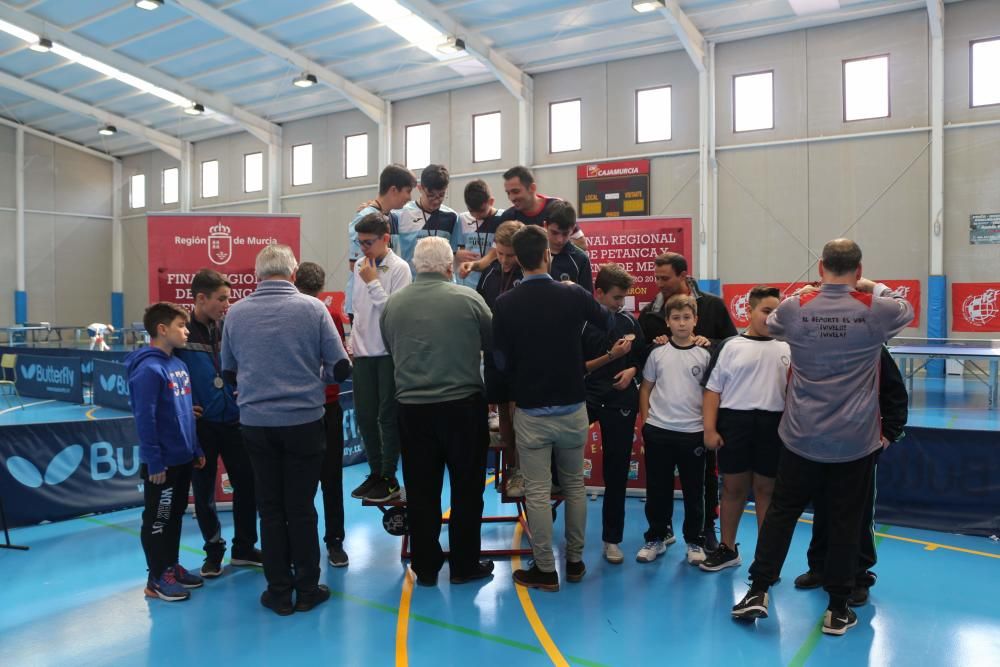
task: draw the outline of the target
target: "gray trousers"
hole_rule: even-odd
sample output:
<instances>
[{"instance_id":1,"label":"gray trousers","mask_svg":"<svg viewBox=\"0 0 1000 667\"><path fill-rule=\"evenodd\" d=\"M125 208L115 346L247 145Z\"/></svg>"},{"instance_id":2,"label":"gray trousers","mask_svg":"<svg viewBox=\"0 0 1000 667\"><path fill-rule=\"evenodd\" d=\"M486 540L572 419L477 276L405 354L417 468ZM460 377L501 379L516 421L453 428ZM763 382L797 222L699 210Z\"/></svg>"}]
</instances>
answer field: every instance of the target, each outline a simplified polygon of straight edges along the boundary
<instances>
[{"instance_id":1,"label":"gray trousers","mask_svg":"<svg viewBox=\"0 0 1000 667\"><path fill-rule=\"evenodd\" d=\"M559 481L565 497L564 506L567 562L577 562L582 560L586 522L586 494L583 479L583 451L589 428L586 407L564 416L548 416L538 417L525 414L521 409L516 409L513 417L518 457L525 484L525 502L535 564L543 573L556 571L552 547L553 520L550 502L552 478L551 464L554 458Z\"/></svg>"}]
</instances>

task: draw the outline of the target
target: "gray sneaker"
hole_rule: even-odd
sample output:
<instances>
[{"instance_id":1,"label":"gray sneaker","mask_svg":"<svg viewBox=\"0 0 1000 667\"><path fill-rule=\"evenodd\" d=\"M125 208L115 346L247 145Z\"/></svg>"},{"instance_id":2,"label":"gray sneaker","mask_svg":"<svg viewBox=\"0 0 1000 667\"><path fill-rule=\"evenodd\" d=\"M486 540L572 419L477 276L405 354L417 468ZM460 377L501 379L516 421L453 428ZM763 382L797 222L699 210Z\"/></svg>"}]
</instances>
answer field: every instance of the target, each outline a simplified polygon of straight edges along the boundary
<instances>
[{"instance_id":1,"label":"gray sneaker","mask_svg":"<svg viewBox=\"0 0 1000 667\"><path fill-rule=\"evenodd\" d=\"M524 497L525 493L524 482L524 478L519 469L513 467L510 472L506 485L505 493L509 497L517 498Z\"/></svg>"},{"instance_id":2,"label":"gray sneaker","mask_svg":"<svg viewBox=\"0 0 1000 667\"><path fill-rule=\"evenodd\" d=\"M621 564L624 560L624 555L618 544L610 543L605 542L603 546L603 556L610 564Z\"/></svg>"}]
</instances>

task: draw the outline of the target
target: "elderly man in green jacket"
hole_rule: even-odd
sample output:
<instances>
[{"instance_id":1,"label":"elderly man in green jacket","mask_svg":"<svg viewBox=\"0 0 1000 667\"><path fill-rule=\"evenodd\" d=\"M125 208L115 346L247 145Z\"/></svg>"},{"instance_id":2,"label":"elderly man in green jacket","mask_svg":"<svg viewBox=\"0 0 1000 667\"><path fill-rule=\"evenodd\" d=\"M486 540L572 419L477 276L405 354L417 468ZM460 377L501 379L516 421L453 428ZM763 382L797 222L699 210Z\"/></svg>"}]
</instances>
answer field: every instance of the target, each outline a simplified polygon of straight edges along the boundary
<instances>
[{"instance_id":1,"label":"elderly man in green jacket","mask_svg":"<svg viewBox=\"0 0 1000 667\"><path fill-rule=\"evenodd\" d=\"M416 279L411 285L390 296L381 316L381 332L395 367L396 397L398 401L403 475L407 498L412 568L420 585L434 586L445 559L439 541L442 521L441 496L445 467L449 472L452 510L449 522L450 580L455 585L491 576L493 561L480 561L483 490L489 441L488 410L480 368L481 352L491 349L491 312L480 295L473 290L453 282L454 257L450 246L444 238L428 237L418 241L413 257Z\"/></svg>"}]
</instances>

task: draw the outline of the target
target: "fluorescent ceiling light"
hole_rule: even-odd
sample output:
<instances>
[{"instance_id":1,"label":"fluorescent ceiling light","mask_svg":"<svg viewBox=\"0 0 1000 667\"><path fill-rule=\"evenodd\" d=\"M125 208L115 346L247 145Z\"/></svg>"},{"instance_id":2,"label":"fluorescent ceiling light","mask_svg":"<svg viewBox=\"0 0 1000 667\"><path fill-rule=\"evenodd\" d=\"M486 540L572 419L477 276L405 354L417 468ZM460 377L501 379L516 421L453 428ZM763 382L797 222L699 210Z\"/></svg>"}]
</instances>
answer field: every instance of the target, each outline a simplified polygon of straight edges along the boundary
<instances>
[{"instance_id":1,"label":"fluorescent ceiling light","mask_svg":"<svg viewBox=\"0 0 1000 667\"><path fill-rule=\"evenodd\" d=\"M23 29L17 26L2 20L0 20L0 30L29 43L34 43L39 41L39 35Z\"/></svg>"},{"instance_id":2,"label":"fluorescent ceiling light","mask_svg":"<svg viewBox=\"0 0 1000 667\"><path fill-rule=\"evenodd\" d=\"M448 55L456 54L465 51L465 45L464 40L457 38L450 38L437 46L437 50L441 53Z\"/></svg>"},{"instance_id":3,"label":"fluorescent ceiling light","mask_svg":"<svg viewBox=\"0 0 1000 667\"><path fill-rule=\"evenodd\" d=\"M97 131L99 134L105 136L109 136L113 135L117 133L117 128L112 125L106 125Z\"/></svg>"},{"instance_id":4,"label":"fluorescent ceiling light","mask_svg":"<svg viewBox=\"0 0 1000 667\"><path fill-rule=\"evenodd\" d=\"M203 114L205 112L205 108L202 104L198 103L192 103L187 107L184 110L186 114L195 116Z\"/></svg>"},{"instance_id":5,"label":"fluorescent ceiling light","mask_svg":"<svg viewBox=\"0 0 1000 667\"><path fill-rule=\"evenodd\" d=\"M437 59L444 61L459 57L463 54L459 51L448 53L443 52L438 48L449 40L449 36L444 33L394 0L352 0L353 4L376 20L395 32L420 49Z\"/></svg>"},{"instance_id":6,"label":"fluorescent ceiling light","mask_svg":"<svg viewBox=\"0 0 1000 667\"><path fill-rule=\"evenodd\" d=\"M840 9L840 4L839 0L787 0L795 13L800 16L826 12L836 11Z\"/></svg>"},{"instance_id":7,"label":"fluorescent ceiling light","mask_svg":"<svg viewBox=\"0 0 1000 667\"><path fill-rule=\"evenodd\" d=\"M45 53L50 52L53 48L53 42L49 39L42 37L29 46L29 49L36 52Z\"/></svg>"},{"instance_id":8,"label":"fluorescent ceiling light","mask_svg":"<svg viewBox=\"0 0 1000 667\"><path fill-rule=\"evenodd\" d=\"M656 10L665 6L664 0L632 0L632 6L633 10L639 13L646 13L656 11Z\"/></svg>"},{"instance_id":9,"label":"fluorescent ceiling light","mask_svg":"<svg viewBox=\"0 0 1000 667\"><path fill-rule=\"evenodd\" d=\"M135 0L135 6L141 9L151 11L157 9L163 5L163 0Z\"/></svg>"},{"instance_id":10,"label":"fluorescent ceiling light","mask_svg":"<svg viewBox=\"0 0 1000 667\"><path fill-rule=\"evenodd\" d=\"M293 85L303 88L307 88L315 85L318 81L316 76L305 72L293 79Z\"/></svg>"}]
</instances>

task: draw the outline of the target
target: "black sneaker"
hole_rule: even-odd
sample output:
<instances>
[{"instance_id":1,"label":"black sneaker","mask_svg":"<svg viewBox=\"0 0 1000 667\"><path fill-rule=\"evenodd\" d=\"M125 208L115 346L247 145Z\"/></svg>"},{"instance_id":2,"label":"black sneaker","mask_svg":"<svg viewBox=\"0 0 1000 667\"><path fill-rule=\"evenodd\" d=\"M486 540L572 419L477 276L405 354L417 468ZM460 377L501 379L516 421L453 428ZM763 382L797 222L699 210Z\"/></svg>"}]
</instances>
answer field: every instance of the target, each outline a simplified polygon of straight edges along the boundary
<instances>
[{"instance_id":1,"label":"black sneaker","mask_svg":"<svg viewBox=\"0 0 1000 667\"><path fill-rule=\"evenodd\" d=\"M869 588L866 586L855 586L850 593L848 600L848 605L851 607L861 607L868 603L869 595Z\"/></svg>"},{"instance_id":2,"label":"black sneaker","mask_svg":"<svg viewBox=\"0 0 1000 667\"><path fill-rule=\"evenodd\" d=\"M438 571L430 574L419 574L414 570L415 579L417 584L426 587L433 587L437 586L438 580Z\"/></svg>"},{"instance_id":3,"label":"black sneaker","mask_svg":"<svg viewBox=\"0 0 1000 667\"><path fill-rule=\"evenodd\" d=\"M256 548L237 550L234 548L231 554L230 564L234 566L246 566L263 567L263 559L261 550Z\"/></svg>"},{"instance_id":4,"label":"black sneaker","mask_svg":"<svg viewBox=\"0 0 1000 667\"><path fill-rule=\"evenodd\" d=\"M826 634L839 636L844 635L849 628L854 627L857 623L857 616L855 612L848 608L842 610L827 610L824 617L822 632Z\"/></svg>"},{"instance_id":5,"label":"black sneaker","mask_svg":"<svg viewBox=\"0 0 1000 667\"><path fill-rule=\"evenodd\" d=\"M328 561L331 566L336 567L344 567L348 566L349 562L348 556L344 550L342 544L342 540L337 539L332 541L328 547Z\"/></svg>"},{"instance_id":6,"label":"black sneaker","mask_svg":"<svg viewBox=\"0 0 1000 667\"><path fill-rule=\"evenodd\" d=\"M262 606L271 610L279 616L288 616L294 613L294 608L291 600L291 596L276 596L266 589L261 595L260 600Z\"/></svg>"},{"instance_id":7,"label":"black sneaker","mask_svg":"<svg viewBox=\"0 0 1000 667\"><path fill-rule=\"evenodd\" d=\"M806 572L798 576L794 581L794 587L801 589L813 589L821 587L823 584L823 574L811 569Z\"/></svg>"},{"instance_id":8,"label":"black sneaker","mask_svg":"<svg viewBox=\"0 0 1000 667\"><path fill-rule=\"evenodd\" d=\"M452 574L450 577L450 583L455 584L463 584L472 581L486 578L491 576L494 570L494 564L492 560L484 560L478 562L474 570L468 573L460 574Z\"/></svg>"},{"instance_id":9,"label":"black sneaker","mask_svg":"<svg viewBox=\"0 0 1000 667\"><path fill-rule=\"evenodd\" d=\"M365 494L364 499L369 502L377 503L388 502L396 498L400 495L400 488L398 482L395 477L383 477Z\"/></svg>"},{"instance_id":10,"label":"black sneaker","mask_svg":"<svg viewBox=\"0 0 1000 667\"><path fill-rule=\"evenodd\" d=\"M576 583L582 581L586 573L586 567L583 561L572 562L567 561L566 566L566 577L569 582Z\"/></svg>"},{"instance_id":11,"label":"black sneaker","mask_svg":"<svg viewBox=\"0 0 1000 667\"><path fill-rule=\"evenodd\" d=\"M533 564L530 569L521 569L514 571L512 577L514 582L527 588L537 588L544 591L555 592L559 590L559 581L557 572L544 572L538 569L537 565Z\"/></svg>"},{"instance_id":12,"label":"black sneaker","mask_svg":"<svg viewBox=\"0 0 1000 667\"><path fill-rule=\"evenodd\" d=\"M738 552L738 543L735 547L730 548L722 542L717 549L708 553L704 561L697 566L703 571L714 572L727 568L740 566L742 562Z\"/></svg>"},{"instance_id":13,"label":"black sneaker","mask_svg":"<svg viewBox=\"0 0 1000 667\"><path fill-rule=\"evenodd\" d=\"M316 589L308 593L298 593L294 609L297 612L307 612L326 601L330 598L330 591L328 587L320 583Z\"/></svg>"},{"instance_id":14,"label":"black sneaker","mask_svg":"<svg viewBox=\"0 0 1000 667\"><path fill-rule=\"evenodd\" d=\"M351 497L358 499L362 499L381 479L378 475L368 475L362 483L351 492Z\"/></svg>"},{"instance_id":15,"label":"black sneaker","mask_svg":"<svg viewBox=\"0 0 1000 667\"><path fill-rule=\"evenodd\" d=\"M703 548L706 554L716 550L719 548L719 543L714 522L709 525L706 525L703 536Z\"/></svg>"},{"instance_id":16,"label":"black sneaker","mask_svg":"<svg viewBox=\"0 0 1000 667\"><path fill-rule=\"evenodd\" d=\"M223 571L222 562L222 555L209 554L204 561L199 574L204 578L215 578L221 576Z\"/></svg>"},{"instance_id":17,"label":"black sneaker","mask_svg":"<svg viewBox=\"0 0 1000 667\"><path fill-rule=\"evenodd\" d=\"M751 620L759 618L767 618L768 614L768 592L758 592L751 589L742 600L733 607L731 613L734 618Z\"/></svg>"}]
</instances>

